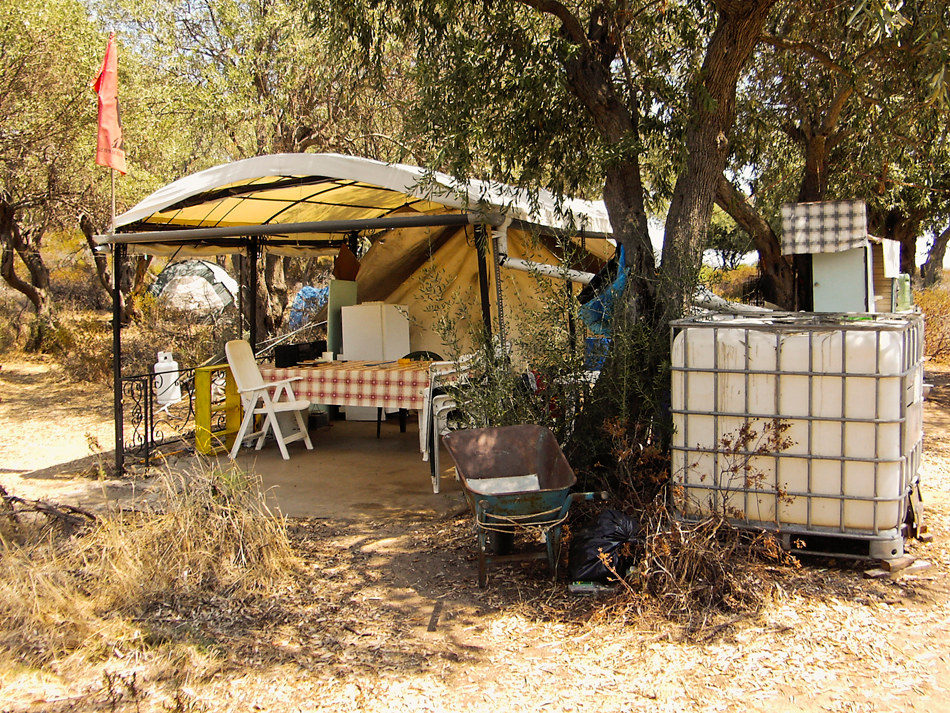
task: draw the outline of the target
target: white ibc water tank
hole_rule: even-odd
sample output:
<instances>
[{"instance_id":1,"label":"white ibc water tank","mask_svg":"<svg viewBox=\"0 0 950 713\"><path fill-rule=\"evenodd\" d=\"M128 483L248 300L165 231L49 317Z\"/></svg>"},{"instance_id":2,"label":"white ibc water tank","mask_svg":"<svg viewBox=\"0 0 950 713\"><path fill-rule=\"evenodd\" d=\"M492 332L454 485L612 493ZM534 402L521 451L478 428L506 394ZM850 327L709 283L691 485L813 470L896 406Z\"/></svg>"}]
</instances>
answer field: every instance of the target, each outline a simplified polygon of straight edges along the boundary
<instances>
[{"instance_id":1,"label":"white ibc water tank","mask_svg":"<svg viewBox=\"0 0 950 713\"><path fill-rule=\"evenodd\" d=\"M171 352L158 351L157 356L157 361L152 368L155 375L155 395L156 401L159 406L171 405L180 401L182 397L181 391L178 381L178 375L179 365L174 360Z\"/></svg>"},{"instance_id":2,"label":"white ibc water tank","mask_svg":"<svg viewBox=\"0 0 950 713\"><path fill-rule=\"evenodd\" d=\"M743 524L785 531L874 539L869 556L892 555L901 542L910 489L916 482L922 439L922 406L923 322L920 315L872 315L850 316L778 314L755 318L720 315L681 320L674 324L672 349L673 473L678 511L685 517L700 517L715 509ZM784 434L792 443L779 452L768 452L756 446L774 418L789 426ZM751 428L756 437L744 450L735 447L741 428Z\"/></svg>"}]
</instances>

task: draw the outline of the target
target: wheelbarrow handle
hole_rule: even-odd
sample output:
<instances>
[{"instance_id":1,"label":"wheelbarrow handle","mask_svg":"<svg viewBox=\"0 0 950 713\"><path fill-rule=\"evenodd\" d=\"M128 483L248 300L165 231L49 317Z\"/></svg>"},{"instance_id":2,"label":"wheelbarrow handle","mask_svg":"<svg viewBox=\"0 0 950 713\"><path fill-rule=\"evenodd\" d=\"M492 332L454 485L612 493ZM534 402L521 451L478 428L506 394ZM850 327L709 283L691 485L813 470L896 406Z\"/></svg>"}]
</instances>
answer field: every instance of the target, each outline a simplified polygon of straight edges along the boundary
<instances>
[{"instance_id":1,"label":"wheelbarrow handle","mask_svg":"<svg viewBox=\"0 0 950 713\"><path fill-rule=\"evenodd\" d=\"M609 500L609 495L607 491L600 491L596 492L571 493L571 498L573 502L578 502L598 500L605 501Z\"/></svg>"}]
</instances>

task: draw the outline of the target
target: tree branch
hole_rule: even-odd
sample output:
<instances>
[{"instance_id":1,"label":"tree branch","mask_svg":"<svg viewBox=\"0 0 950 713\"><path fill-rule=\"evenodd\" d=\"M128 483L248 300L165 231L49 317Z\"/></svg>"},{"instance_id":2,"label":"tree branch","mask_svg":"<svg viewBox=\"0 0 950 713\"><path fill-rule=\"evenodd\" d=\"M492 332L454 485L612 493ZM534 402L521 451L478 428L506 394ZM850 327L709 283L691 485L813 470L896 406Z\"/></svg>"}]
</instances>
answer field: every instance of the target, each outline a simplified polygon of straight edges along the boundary
<instances>
[{"instance_id":1,"label":"tree branch","mask_svg":"<svg viewBox=\"0 0 950 713\"><path fill-rule=\"evenodd\" d=\"M839 119L844 108L854 92L853 86L846 86L841 88L833 100L826 113L822 123L821 132L827 136L832 132Z\"/></svg>"},{"instance_id":2,"label":"tree branch","mask_svg":"<svg viewBox=\"0 0 950 713\"><path fill-rule=\"evenodd\" d=\"M15 270L14 259L14 254L20 254L20 244L22 240L15 215L17 208L10 202L9 195L5 193L0 193L0 276L14 289L26 296L34 306L39 306L40 298L34 286L17 275Z\"/></svg>"},{"instance_id":3,"label":"tree branch","mask_svg":"<svg viewBox=\"0 0 950 713\"><path fill-rule=\"evenodd\" d=\"M554 17L560 21L565 32L572 41L585 47L589 47L589 40L581 25L579 19L563 4L554 0L517 0L522 4Z\"/></svg>"},{"instance_id":4,"label":"tree branch","mask_svg":"<svg viewBox=\"0 0 950 713\"><path fill-rule=\"evenodd\" d=\"M802 52L810 56L831 71L843 74L847 73L843 67L833 59L830 55L811 44L806 42L793 42L777 37L770 35L762 35L762 42L777 49L797 51Z\"/></svg>"}]
</instances>

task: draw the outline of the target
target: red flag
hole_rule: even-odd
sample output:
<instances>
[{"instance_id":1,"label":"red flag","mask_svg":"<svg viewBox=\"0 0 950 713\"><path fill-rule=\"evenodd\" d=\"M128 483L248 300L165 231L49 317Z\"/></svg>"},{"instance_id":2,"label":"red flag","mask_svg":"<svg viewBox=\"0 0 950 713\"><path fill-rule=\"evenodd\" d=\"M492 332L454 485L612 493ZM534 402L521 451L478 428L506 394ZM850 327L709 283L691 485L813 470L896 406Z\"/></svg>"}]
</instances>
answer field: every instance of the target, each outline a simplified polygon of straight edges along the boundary
<instances>
[{"instance_id":1,"label":"red flag","mask_svg":"<svg viewBox=\"0 0 950 713\"><path fill-rule=\"evenodd\" d=\"M113 168L123 174L127 173L125 154L123 148L122 133L117 93L117 62L114 31L109 38L102 66L92 86L98 95L98 134L96 156L96 164Z\"/></svg>"}]
</instances>

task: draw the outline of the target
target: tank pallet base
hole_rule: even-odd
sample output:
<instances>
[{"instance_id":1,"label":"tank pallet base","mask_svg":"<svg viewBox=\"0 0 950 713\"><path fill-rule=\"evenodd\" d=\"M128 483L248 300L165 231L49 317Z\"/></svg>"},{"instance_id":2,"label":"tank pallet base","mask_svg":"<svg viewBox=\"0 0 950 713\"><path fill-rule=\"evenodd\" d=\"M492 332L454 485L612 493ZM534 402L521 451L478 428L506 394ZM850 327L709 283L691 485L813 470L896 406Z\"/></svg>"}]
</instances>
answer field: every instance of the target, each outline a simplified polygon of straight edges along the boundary
<instances>
[{"instance_id":1,"label":"tank pallet base","mask_svg":"<svg viewBox=\"0 0 950 713\"><path fill-rule=\"evenodd\" d=\"M883 539L863 537L859 535L818 533L814 532L776 532L776 536L784 550L796 555L820 556L866 560L893 560L904 556L904 537L900 535L892 538Z\"/></svg>"}]
</instances>

